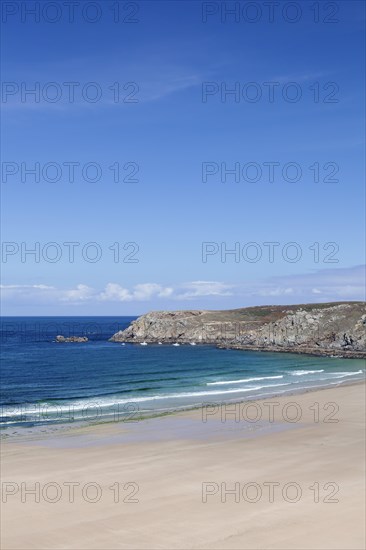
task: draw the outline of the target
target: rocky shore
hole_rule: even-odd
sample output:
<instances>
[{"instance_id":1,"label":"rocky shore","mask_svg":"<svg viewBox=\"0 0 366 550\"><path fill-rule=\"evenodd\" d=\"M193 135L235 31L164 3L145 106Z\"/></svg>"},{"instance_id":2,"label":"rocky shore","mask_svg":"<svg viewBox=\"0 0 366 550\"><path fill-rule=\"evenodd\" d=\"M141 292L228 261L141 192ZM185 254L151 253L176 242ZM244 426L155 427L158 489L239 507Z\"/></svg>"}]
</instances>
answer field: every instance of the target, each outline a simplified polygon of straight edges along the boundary
<instances>
[{"instance_id":1,"label":"rocky shore","mask_svg":"<svg viewBox=\"0 0 366 550\"><path fill-rule=\"evenodd\" d=\"M223 311L164 311L147 313L131 323L128 328L113 335L110 341L114 342L179 344L212 344L222 348L262 351L285 352L354 358L366 358L366 302L338 302L321 304L306 304L286 306L262 306Z\"/></svg>"}]
</instances>

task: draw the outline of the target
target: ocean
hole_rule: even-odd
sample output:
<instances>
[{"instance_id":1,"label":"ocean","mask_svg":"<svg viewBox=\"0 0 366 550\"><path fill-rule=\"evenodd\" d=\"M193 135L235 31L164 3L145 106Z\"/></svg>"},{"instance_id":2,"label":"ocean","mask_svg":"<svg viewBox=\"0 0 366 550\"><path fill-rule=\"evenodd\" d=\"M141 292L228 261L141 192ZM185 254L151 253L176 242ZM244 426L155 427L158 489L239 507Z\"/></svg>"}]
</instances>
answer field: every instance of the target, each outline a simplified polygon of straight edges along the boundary
<instances>
[{"instance_id":1,"label":"ocean","mask_svg":"<svg viewBox=\"0 0 366 550\"><path fill-rule=\"evenodd\" d=\"M132 420L207 404L219 404L244 400L251 400L365 379L365 360L307 356L287 353L255 352L217 349L208 345L147 345L111 343L107 340L118 330L125 329L135 317L1 317L1 427L5 435L42 426L43 431L50 427L110 421ZM66 336L85 335L90 339L87 343L55 343L55 337L59 334Z\"/></svg>"}]
</instances>

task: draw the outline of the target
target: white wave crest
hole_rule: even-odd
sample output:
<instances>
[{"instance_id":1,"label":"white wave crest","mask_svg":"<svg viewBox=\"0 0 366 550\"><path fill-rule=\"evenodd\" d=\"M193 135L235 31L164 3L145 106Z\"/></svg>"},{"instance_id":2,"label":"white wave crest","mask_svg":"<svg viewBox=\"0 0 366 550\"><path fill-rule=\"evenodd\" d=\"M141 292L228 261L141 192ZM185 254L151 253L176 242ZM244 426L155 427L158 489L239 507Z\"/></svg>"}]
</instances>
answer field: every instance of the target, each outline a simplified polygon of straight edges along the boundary
<instances>
[{"instance_id":1,"label":"white wave crest","mask_svg":"<svg viewBox=\"0 0 366 550\"><path fill-rule=\"evenodd\" d=\"M211 386L209 385L222 385L235 384L248 382L275 379L282 379L284 375L277 375L275 376L261 377L257 377L242 379L237 380L221 381L210 382L205 385Z\"/></svg>"},{"instance_id":2,"label":"white wave crest","mask_svg":"<svg viewBox=\"0 0 366 550\"><path fill-rule=\"evenodd\" d=\"M313 374L320 373L324 372L324 369L320 369L322 370L300 370L292 371L290 374L293 376L300 376L309 374Z\"/></svg>"}]
</instances>

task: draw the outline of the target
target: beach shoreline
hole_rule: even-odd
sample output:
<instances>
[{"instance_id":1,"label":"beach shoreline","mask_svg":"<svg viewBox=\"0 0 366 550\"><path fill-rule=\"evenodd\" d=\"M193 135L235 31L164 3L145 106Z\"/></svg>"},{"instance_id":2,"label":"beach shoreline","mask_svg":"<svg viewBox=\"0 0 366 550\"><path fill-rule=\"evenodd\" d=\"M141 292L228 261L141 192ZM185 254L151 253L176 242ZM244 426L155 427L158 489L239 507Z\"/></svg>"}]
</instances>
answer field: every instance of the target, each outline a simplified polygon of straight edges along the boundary
<instances>
[{"instance_id":1,"label":"beach shoreline","mask_svg":"<svg viewBox=\"0 0 366 550\"><path fill-rule=\"evenodd\" d=\"M10 427L2 427L0 431L0 442L5 441L9 438L12 440L30 440L40 438L46 438L57 433L62 434L67 434L76 430L78 433L84 429L91 429L95 426L108 426L116 424L125 424L143 422L148 420L179 415L183 415L196 412L201 414L203 410L213 406L245 405L247 403L260 403L274 399L283 398L289 398L293 396L299 396L303 394L326 391L333 388L329 383L322 386L313 386L309 388L303 387L299 389L293 388L286 390L275 391L269 396L244 396L240 398L233 398L230 400L213 400L212 403L203 403L196 405L186 405L160 412L142 413L130 420L124 418L112 419L103 418L94 421L90 420L80 420L48 424L44 422L33 428L19 426L13 427L13 434ZM334 384L337 387L341 387L357 385L365 385L366 381L364 380L348 380Z\"/></svg>"},{"instance_id":2,"label":"beach shoreline","mask_svg":"<svg viewBox=\"0 0 366 550\"><path fill-rule=\"evenodd\" d=\"M2 506L2 548L18 550L32 548L49 549L64 548L153 549L158 548L201 549L358 549L364 547L365 435L365 383L349 382L340 386L251 402L223 404L221 408L197 409L131 423L122 422L87 426L71 430L67 435L52 434L32 440L10 439L2 442L2 490L6 482ZM102 498L93 502L95 487L100 488ZM60 499L51 503L58 486L61 491ZM38 482L40 502L35 502L34 491ZM74 501L70 502L70 483L75 487ZM253 421L259 409L263 413L259 421ZM121 491L115 503L117 485ZM89 493L81 494L87 485ZM264 517L268 530L263 530Z\"/></svg>"}]
</instances>

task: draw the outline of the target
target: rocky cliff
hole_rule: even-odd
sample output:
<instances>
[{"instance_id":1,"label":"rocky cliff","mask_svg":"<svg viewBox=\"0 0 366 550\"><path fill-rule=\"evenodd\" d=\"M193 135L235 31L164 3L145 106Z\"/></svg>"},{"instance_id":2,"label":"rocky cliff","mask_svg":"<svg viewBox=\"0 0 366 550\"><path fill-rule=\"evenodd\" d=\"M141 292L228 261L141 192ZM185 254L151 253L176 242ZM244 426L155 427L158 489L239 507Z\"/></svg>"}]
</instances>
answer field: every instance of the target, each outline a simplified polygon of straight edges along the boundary
<instances>
[{"instance_id":1,"label":"rocky cliff","mask_svg":"<svg viewBox=\"0 0 366 550\"><path fill-rule=\"evenodd\" d=\"M322 355L340 355L348 357L366 357L366 302L340 302L321 304L307 304L287 306L263 306L224 311L172 311L150 312L133 321L126 330L117 332L110 340L114 342L181 343L204 343L214 344L220 347L237 349L307 353Z\"/></svg>"}]
</instances>

